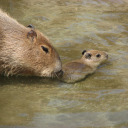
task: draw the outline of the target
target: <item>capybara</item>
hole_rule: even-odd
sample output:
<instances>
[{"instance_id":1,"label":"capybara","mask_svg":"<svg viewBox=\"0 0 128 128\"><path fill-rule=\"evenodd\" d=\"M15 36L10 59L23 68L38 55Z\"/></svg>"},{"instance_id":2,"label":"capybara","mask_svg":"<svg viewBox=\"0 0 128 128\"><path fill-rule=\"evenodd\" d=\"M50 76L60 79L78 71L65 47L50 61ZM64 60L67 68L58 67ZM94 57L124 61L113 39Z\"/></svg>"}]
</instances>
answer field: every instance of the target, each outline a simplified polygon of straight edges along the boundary
<instances>
[{"instance_id":1,"label":"capybara","mask_svg":"<svg viewBox=\"0 0 128 128\"><path fill-rule=\"evenodd\" d=\"M62 70L63 68L63 78L62 76L61 80L68 83L73 83L79 81L83 79L88 75L94 73L99 65L106 61L108 59L108 55L104 51L94 50L87 50L89 51L84 50L82 53L82 58L80 59L69 62L63 65Z\"/></svg>"},{"instance_id":2,"label":"capybara","mask_svg":"<svg viewBox=\"0 0 128 128\"><path fill-rule=\"evenodd\" d=\"M40 31L36 30L30 25L26 27L17 22L17 21L1 10L0 11L0 74L7 76L11 75L21 75L23 76L28 75L44 77L52 77L62 75L62 67L60 58L57 52L51 44L48 38L43 35Z\"/></svg>"}]
</instances>

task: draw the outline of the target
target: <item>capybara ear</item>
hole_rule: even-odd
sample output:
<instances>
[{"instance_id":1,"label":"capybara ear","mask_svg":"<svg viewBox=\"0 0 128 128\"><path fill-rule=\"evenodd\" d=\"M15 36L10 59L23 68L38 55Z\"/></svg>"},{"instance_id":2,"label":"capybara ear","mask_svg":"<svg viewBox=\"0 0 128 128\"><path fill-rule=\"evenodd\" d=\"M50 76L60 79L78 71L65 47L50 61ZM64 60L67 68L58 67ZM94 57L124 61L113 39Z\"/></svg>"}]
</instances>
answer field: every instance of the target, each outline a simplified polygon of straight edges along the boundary
<instances>
[{"instance_id":1,"label":"capybara ear","mask_svg":"<svg viewBox=\"0 0 128 128\"><path fill-rule=\"evenodd\" d=\"M27 34L27 38L31 40L33 42L36 37L37 37L37 33L33 30L29 31Z\"/></svg>"},{"instance_id":2,"label":"capybara ear","mask_svg":"<svg viewBox=\"0 0 128 128\"><path fill-rule=\"evenodd\" d=\"M30 24L26 27L34 29L36 28L31 24Z\"/></svg>"},{"instance_id":3,"label":"capybara ear","mask_svg":"<svg viewBox=\"0 0 128 128\"><path fill-rule=\"evenodd\" d=\"M83 50L82 55L85 55L83 54L87 51L85 50Z\"/></svg>"}]
</instances>

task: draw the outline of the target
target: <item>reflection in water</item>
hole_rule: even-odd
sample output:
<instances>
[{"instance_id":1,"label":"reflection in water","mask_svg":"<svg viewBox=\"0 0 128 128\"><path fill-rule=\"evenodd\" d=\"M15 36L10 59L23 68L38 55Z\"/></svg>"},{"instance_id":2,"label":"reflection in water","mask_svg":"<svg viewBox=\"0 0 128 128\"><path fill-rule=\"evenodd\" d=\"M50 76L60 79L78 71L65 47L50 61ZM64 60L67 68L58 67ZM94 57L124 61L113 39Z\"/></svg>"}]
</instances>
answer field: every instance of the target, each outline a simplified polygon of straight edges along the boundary
<instances>
[{"instance_id":1,"label":"reflection in water","mask_svg":"<svg viewBox=\"0 0 128 128\"><path fill-rule=\"evenodd\" d=\"M103 127L121 128L128 127L128 87L128 71L127 73L128 65L128 23L128 4L127 0L56 0L52 1L46 0L33 0L29 1L23 0L0 0L0 6L19 21L26 26L29 24L33 24L38 29L48 36L53 44L57 49L62 59L63 63L69 61L76 59L81 57L81 52L85 49L96 49L109 52L109 61L105 64L99 67L99 69L85 80L74 84L69 84L63 83L57 80L32 77L31 78L23 77L14 77L10 78L0 77L0 128L43 128L68 128Z\"/></svg>"}]
</instances>

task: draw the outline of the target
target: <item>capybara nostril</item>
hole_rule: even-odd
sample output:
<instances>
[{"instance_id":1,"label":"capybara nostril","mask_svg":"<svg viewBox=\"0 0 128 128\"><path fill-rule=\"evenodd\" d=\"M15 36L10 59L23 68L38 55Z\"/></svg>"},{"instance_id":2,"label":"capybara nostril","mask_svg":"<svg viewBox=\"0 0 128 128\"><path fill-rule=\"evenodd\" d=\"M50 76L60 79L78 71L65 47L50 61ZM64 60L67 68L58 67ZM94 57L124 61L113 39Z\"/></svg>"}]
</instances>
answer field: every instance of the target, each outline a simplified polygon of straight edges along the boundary
<instances>
[{"instance_id":1,"label":"capybara nostril","mask_svg":"<svg viewBox=\"0 0 128 128\"><path fill-rule=\"evenodd\" d=\"M61 70L57 72L56 71L56 75L59 77L62 77L63 73L63 71Z\"/></svg>"}]
</instances>

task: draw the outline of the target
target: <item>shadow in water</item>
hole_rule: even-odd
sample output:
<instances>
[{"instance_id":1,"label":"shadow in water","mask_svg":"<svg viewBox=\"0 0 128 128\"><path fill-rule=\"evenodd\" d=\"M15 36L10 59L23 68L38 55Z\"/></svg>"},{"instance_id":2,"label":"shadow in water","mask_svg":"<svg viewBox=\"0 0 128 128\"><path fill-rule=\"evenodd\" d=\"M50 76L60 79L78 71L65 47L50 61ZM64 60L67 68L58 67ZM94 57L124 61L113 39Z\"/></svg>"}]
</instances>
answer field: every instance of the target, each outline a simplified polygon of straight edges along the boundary
<instances>
[{"instance_id":1,"label":"shadow in water","mask_svg":"<svg viewBox=\"0 0 128 128\"><path fill-rule=\"evenodd\" d=\"M48 84L46 85L51 86L60 81L54 78L49 78L35 77L34 76L28 77L18 76L14 76L8 77L0 76L0 86L7 85L31 85L29 86L36 85L41 85L46 84L44 85Z\"/></svg>"}]
</instances>

